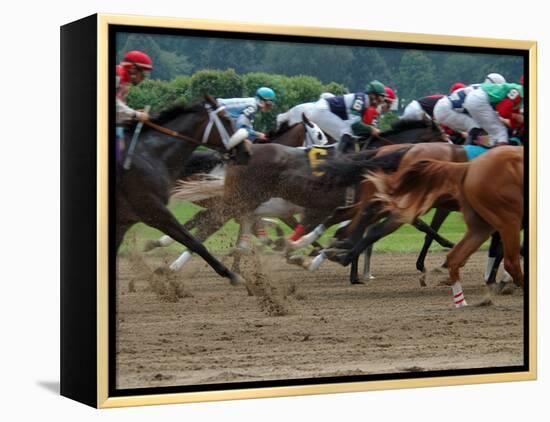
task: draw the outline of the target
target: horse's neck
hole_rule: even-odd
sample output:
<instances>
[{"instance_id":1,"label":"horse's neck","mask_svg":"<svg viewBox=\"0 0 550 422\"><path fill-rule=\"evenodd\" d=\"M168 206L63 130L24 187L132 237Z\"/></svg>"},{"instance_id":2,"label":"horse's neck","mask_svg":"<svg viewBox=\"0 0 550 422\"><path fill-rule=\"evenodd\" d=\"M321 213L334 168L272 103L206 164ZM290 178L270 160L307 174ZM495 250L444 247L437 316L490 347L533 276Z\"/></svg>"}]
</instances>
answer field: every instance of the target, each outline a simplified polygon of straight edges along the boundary
<instances>
[{"instance_id":1,"label":"horse's neck","mask_svg":"<svg viewBox=\"0 0 550 422\"><path fill-rule=\"evenodd\" d=\"M278 144L286 146L294 147L298 147L303 145L305 140L305 129L303 125L297 125L287 131L273 139L272 142Z\"/></svg>"}]
</instances>

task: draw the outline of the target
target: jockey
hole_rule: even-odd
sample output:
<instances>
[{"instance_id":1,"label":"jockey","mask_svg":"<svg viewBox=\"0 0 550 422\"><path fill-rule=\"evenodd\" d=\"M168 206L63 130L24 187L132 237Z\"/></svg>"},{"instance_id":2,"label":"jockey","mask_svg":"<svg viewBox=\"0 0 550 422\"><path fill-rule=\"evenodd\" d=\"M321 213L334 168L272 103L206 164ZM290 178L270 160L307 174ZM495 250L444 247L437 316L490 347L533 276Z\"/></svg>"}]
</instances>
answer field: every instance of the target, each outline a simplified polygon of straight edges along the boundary
<instances>
[{"instance_id":1,"label":"jockey","mask_svg":"<svg viewBox=\"0 0 550 422\"><path fill-rule=\"evenodd\" d=\"M117 138L116 147L116 157L118 162L120 158L120 153L124 146L124 124L133 120L145 121L149 119L148 113L139 110L135 110L127 105L127 98L129 90L129 85L139 85L146 77L147 73L153 69L152 61L146 53L137 50L133 50L126 53L120 64L116 68L116 134Z\"/></svg>"},{"instance_id":2,"label":"jockey","mask_svg":"<svg viewBox=\"0 0 550 422\"><path fill-rule=\"evenodd\" d=\"M364 124L378 128L378 120L379 116L388 112L394 108L394 105L397 99L396 95L393 89L387 86L385 86L386 97L384 98L384 102L377 107L369 106L364 112L362 117L362 121Z\"/></svg>"},{"instance_id":3,"label":"jockey","mask_svg":"<svg viewBox=\"0 0 550 422\"><path fill-rule=\"evenodd\" d=\"M400 117L402 120L421 121L427 119L433 119L434 113L434 108L440 99L445 96L442 94L433 94L413 101L406 106L402 116ZM450 94L466 86L461 82L455 82L450 88Z\"/></svg>"},{"instance_id":4,"label":"jockey","mask_svg":"<svg viewBox=\"0 0 550 422\"><path fill-rule=\"evenodd\" d=\"M384 114L390 111L391 110L397 109L397 97L395 92L391 87L387 86L385 86L385 91L386 95L384 99L384 103L380 106L380 111L379 109L380 114Z\"/></svg>"},{"instance_id":5,"label":"jockey","mask_svg":"<svg viewBox=\"0 0 550 422\"><path fill-rule=\"evenodd\" d=\"M258 140L263 141L267 140L267 136L263 132L255 131L253 127L255 116L258 111L263 112L267 112L271 110L276 99L276 95L273 89L266 87L261 87L256 90L255 97L243 98L225 99L217 98L218 102L221 106L225 106L225 109L233 122L236 130L243 128L248 131L248 139L252 141Z\"/></svg>"},{"instance_id":6,"label":"jockey","mask_svg":"<svg viewBox=\"0 0 550 422\"><path fill-rule=\"evenodd\" d=\"M326 99L323 98L316 102L310 111L310 119L314 122L326 133L334 139L339 140L338 147L338 151L344 152L352 142L352 135L362 136L377 135L380 131L371 125L365 124L362 120L363 115L369 106L377 106L381 104L386 95L384 85L378 81L372 81L367 85L365 93L351 93L340 96L336 96Z\"/></svg>"},{"instance_id":7,"label":"jockey","mask_svg":"<svg viewBox=\"0 0 550 422\"><path fill-rule=\"evenodd\" d=\"M524 93L522 85L511 83L503 83L499 84L487 83L482 83L479 89L473 90L467 94L463 104L465 111L469 113L472 118L476 123L475 129L469 133L474 141L479 134L480 128L485 130L489 136L489 142L490 146L508 144L508 132L505 122L511 120L514 114L518 114L522 106Z\"/></svg>"},{"instance_id":8,"label":"jockey","mask_svg":"<svg viewBox=\"0 0 550 422\"><path fill-rule=\"evenodd\" d=\"M278 114L276 118L277 124L277 128L280 128L284 122L290 126L302 122L302 115L305 114L309 118L312 110L316 102L308 102L300 104L294 106L286 112ZM329 92L324 92L320 94L319 99L327 99L335 97L335 95Z\"/></svg>"},{"instance_id":9,"label":"jockey","mask_svg":"<svg viewBox=\"0 0 550 422\"><path fill-rule=\"evenodd\" d=\"M470 134L472 130L478 126L475 120L464 110L464 102L467 95L471 92L480 88L482 84L474 84L469 86L465 86L461 82L457 82L451 86L451 95L442 97L434 107L433 115L436 122L442 126L448 127L455 131L468 136L466 143L471 140ZM503 76L497 73L491 73L486 76L484 84L502 83L506 81Z\"/></svg>"}]
</instances>

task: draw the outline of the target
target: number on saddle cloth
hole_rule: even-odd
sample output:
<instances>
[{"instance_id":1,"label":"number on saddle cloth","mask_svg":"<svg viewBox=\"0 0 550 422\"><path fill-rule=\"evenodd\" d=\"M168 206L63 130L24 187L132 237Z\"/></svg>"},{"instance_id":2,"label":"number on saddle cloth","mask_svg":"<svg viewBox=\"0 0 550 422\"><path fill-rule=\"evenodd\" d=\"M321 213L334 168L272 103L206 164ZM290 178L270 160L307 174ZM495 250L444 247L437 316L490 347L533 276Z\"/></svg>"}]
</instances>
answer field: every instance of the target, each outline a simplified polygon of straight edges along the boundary
<instances>
[{"instance_id":1,"label":"number on saddle cloth","mask_svg":"<svg viewBox=\"0 0 550 422\"><path fill-rule=\"evenodd\" d=\"M334 145L322 147L315 146L307 149L307 154L310 167L314 176L322 176L325 172L315 171L318 166L324 163L327 158L331 155L334 150Z\"/></svg>"}]
</instances>

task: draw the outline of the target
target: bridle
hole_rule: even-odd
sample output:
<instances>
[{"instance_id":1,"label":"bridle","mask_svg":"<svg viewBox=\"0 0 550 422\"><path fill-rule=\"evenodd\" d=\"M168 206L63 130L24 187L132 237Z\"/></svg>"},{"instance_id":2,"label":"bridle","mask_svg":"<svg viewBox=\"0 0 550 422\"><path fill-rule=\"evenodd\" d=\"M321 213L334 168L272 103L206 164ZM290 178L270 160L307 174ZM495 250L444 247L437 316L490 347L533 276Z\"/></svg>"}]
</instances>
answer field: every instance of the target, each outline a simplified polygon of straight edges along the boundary
<instances>
[{"instance_id":1,"label":"bridle","mask_svg":"<svg viewBox=\"0 0 550 422\"><path fill-rule=\"evenodd\" d=\"M174 130L170 129L149 121L143 123L159 132L163 133L169 136L199 145L206 145L212 133L212 130L215 125L220 135L222 141L227 151L236 145L232 145L235 141L234 139L236 134L230 136L219 116L219 113L225 109L225 106L221 106L214 108L206 103L204 106L208 113L209 120L203 132L202 140L200 141L195 138L186 135Z\"/></svg>"}]
</instances>

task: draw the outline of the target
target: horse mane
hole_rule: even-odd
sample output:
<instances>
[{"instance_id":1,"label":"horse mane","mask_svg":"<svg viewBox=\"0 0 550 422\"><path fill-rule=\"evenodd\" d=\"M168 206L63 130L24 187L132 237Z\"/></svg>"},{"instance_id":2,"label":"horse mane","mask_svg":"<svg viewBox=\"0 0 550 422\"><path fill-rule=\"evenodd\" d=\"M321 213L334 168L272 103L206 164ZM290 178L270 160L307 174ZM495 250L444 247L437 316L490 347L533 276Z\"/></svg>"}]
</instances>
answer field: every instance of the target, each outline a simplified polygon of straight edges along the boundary
<instances>
[{"instance_id":1,"label":"horse mane","mask_svg":"<svg viewBox=\"0 0 550 422\"><path fill-rule=\"evenodd\" d=\"M461 186L467 170L469 163L458 163L428 159L412 163L395 177L378 172L374 172L368 175L367 179L377 187L377 198L386 203L386 209L397 213L402 222L410 222L431 209L439 198L446 197L458 199L460 195Z\"/></svg>"},{"instance_id":2,"label":"horse mane","mask_svg":"<svg viewBox=\"0 0 550 422\"><path fill-rule=\"evenodd\" d=\"M379 134L383 137L387 137L399 133L409 130L418 129L425 129L431 127L432 123L424 121L404 120L400 119L393 123L392 122L391 129L386 130Z\"/></svg>"},{"instance_id":3,"label":"horse mane","mask_svg":"<svg viewBox=\"0 0 550 422\"><path fill-rule=\"evenodd\" d=\"M280 126L278 129L274 129L269 131L267 134L267 139L272 140L280 136L281 136L295 127L301 123L301 122L296 123L292 125L291 125L286 121L284 121Z\"/></svg>"},{"instance_id":4,"label":"horse mane","mask_svg":"<svg viewBox=\"0 0 550 422\"><path fill-rule=\"evenodd\" d=\"M178 116L185 113L189 113L199 111L202 107L202 103L197 103L190 105L176 104L166 109L161 111L153 116L152 115L151 121L156 124L161 125L168 122L172 120Z\"/></svg>"}]
</instances>

